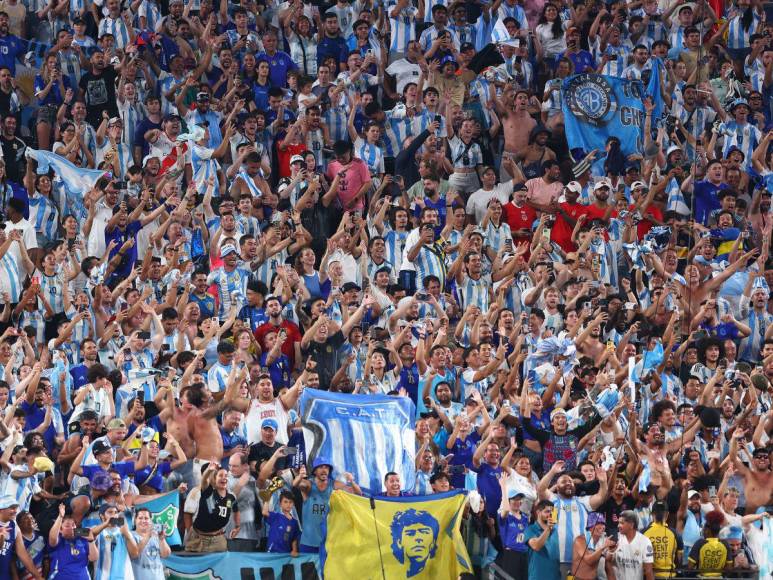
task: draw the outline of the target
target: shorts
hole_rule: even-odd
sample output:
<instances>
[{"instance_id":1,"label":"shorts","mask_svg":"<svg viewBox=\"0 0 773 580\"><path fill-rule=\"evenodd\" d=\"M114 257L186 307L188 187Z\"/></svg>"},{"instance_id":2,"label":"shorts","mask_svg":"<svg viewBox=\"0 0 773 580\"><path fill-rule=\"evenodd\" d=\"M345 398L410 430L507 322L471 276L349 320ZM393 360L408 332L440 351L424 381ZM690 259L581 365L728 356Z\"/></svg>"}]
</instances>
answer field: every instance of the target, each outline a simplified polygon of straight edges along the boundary
<instances>
[{"instance_id":1,"label":"shorts","mask_svg":"<svg viewBox=\"0 0 773 580\"><path fill-rule=\"evenodd\" d=\"M49 105L44 105L38 108L36 118L37 123L47 123L52 126L55 123L57 114L58 106L51 104L47 104Z\"/></svg>"},{"instance_id":2,"label":"shorts","mask_svg":"<svg viewBox=\"0 0 773 580\"><path fill-rule=\"evenodd\" d=\"M449 177L449 188L456 191L464 196L466 194L470 194L478 190L481 186L478 176L475 171L468 173L462 173L454 172Z\"/></svg>"},{"instance_id":3,"label":"shorts","mask_svg":"<svg viewBox=\"0 0 773 580\"><path fill-rule=\"evenodd\" d=\"M198 532L195 528L191 527L188 531L184 547L187 552L208 553L223 552L227 551L227 543L225 535L222 531L214 535L205 535Z\"/></svg>"}]
</instances>

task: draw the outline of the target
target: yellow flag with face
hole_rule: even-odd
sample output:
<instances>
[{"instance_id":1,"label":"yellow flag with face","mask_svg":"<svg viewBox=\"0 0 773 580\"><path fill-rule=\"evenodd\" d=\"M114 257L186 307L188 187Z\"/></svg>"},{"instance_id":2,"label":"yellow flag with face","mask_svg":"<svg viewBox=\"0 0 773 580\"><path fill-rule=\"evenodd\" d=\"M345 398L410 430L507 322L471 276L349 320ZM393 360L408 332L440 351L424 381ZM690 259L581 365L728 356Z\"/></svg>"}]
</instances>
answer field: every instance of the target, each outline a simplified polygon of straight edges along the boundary
<instances>
[{"instance_id":1,"label":"yellow flag with face","mask_svg":"<svg viewBox=\"0 0 773 580\"><path fill-rule=\"evenodd\" d=\"M465 493L458 491L426 496L409 496L397 498L366 498L339 490L332 492L326 524L326 538L320 554L324 580L379 580L400 578L419 579L455 579L464 572L472 572L472 565L459 529L466 500Z\"/></svg>"}]
</instances>

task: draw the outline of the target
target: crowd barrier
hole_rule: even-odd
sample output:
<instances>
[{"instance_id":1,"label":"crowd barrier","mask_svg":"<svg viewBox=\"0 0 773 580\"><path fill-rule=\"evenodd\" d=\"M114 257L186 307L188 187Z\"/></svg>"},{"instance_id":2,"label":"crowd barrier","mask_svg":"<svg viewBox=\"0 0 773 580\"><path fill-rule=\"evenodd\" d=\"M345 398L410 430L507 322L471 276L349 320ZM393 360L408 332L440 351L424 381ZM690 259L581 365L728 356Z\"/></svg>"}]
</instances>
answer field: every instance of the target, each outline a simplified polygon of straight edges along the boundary
<instances>
[{"instance_id":1,"label":"crowd barrier","mask_svg":"<svg viewBox=\"0 0 773 580\"><path fill-rule=\"evenodd\" d=\"M318 555L302 554L297 557L266 553L224 552L202 555L174 554L164 560L167 580L316 580L320 579Z\"/></svg>"}]
</instances>

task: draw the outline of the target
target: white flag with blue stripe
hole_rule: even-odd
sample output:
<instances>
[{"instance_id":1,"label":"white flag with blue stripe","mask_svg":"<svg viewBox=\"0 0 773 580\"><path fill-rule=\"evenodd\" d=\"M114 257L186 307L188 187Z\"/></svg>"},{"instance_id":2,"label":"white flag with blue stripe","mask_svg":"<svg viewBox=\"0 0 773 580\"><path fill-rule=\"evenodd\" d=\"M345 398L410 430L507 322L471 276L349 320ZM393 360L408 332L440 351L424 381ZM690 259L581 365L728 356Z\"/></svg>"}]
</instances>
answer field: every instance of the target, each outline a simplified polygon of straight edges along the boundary
<instances>
[{"instance_id":1,"label":"white flag with blue stripe","mask_svg":"<svg viewBox=\"0 0 773 580\"><path fill-rule=\"evenodd\" d=\"M92 189L99 179L110 174L104 170L79 168L63 157L49 151L29 149L25 152L27 158L33 159L38 163L37 171L39 175L45 174L52 170L54 174L53 179L54 187L62 190L66 198L68 212L80 219L87 214L83 201L85 194Z\"/></svg>"},{"instance_id":2,"label":"white flag with blue stripe","mask_svg":"<svg viewBox=\"0 0 773 580\"><path fill-rule=\"evenodd\" d=\"M312 389L305 389L300 400L301 417L308 463L312 464L317 457L332 465L336 476L349 471L361 488L371 494L381 493L383 480L388 472L398 472L404 490L411 491L415 482L415 407L410 398L381 395L363 395L341 394Z\"/></svg>"}]
</instances>

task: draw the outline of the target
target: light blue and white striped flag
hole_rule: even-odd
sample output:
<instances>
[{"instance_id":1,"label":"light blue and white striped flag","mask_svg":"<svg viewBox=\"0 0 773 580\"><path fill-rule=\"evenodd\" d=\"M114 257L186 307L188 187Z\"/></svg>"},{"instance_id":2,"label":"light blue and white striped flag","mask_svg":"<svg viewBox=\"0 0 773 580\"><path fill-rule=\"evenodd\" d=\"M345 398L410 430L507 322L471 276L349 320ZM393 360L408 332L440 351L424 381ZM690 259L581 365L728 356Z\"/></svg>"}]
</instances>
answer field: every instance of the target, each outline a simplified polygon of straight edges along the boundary
<instances>
[{"instance_id":1,"label":"light blue and white striped flag","mask_svg":"<svg viewBox=\"0 0 773 580\"><path fill-rule=\"evenodd\" d=\"M27 149L25 153L28 159L33 159L38 163L37 172L40 176L53 170L53 182L54 188L59 190L66 199L68 213L72 213L79 220L87 214L83 201L84 195L93 188L96 182L102 177L110 174L104 170L79 168L63 157L48 151Z\"/></svg>"},{"instance_id":2,"label":"light blue and white striped flag","mask_svg":"<svg viewBox=\"0 0 773 580\"><path fill-rule=\"evenodd\" d=\"M381 395L362 395L340 394L305 388L300 400L301 417L308 463L312 464L318 457L330 463L336 473L350 472L359 486L371 494L381 493L385 474L391 471L398 473L405 491L410 491L415 483L415 407L410 398Z\"/></svg>"}]
</instances>

